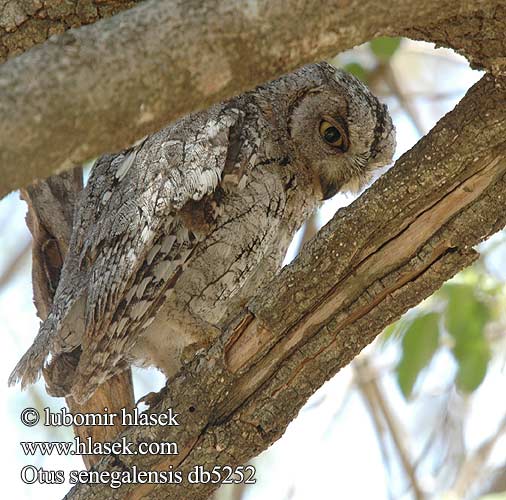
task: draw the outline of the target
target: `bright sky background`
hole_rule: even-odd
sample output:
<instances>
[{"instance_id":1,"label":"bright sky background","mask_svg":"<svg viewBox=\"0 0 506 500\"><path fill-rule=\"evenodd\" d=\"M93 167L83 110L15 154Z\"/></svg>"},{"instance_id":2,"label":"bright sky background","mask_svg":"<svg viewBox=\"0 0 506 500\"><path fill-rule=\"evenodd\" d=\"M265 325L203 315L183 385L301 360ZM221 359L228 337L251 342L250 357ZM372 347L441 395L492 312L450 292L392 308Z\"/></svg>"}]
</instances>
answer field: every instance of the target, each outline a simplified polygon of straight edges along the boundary
<instances>
[{"instance_id":1,"label":"bright sky background","mask_svg":"<svg viewBox=\"0 0 506 500\"><path fill-rule=\"evenodd\" d=\"M366 498L377 500L388 499L387 480L394 484L395 498L411 498L398 470L391 470L388 478L370 419L359 394L348 390L353 375L348 366L325 385L311 398L281 439L255 461L258 484L247 490L247 500L291 499L295 500L344 498L349 500ZM2 491L7 497L38 500L62 498L70 485L26 485L20 479L20 470L26 463L53 470L83 469L80 457L27 457L22 454L19 442L43 440L60 441L73 439L72 430L63 428L25 427L18 421L22 408L33 406L40 409L48 404L55 412L64 405L64 400L46 397L42 383L23 393L18 387L7 388L6 381L12 368L31 343L39 324L32 301L30 262L27 258L22 269L9 284L0 289L0 330L6 345L0 353L0 396L4 404L0 411L0 425L3 430L4 450L2 454ZM471 70L464 59L447 50L433 50L429 44L405 42L393 61L395 72L406 93L421 95L412 100L427 132L443 114L452 109L469 87L480 78L481 73ZM506 398L497 398L497 387L505 387L504 369L491 370L484 385L469 402L473 409L465 436L474 447L496 427L498 420L506 411ZM15 192L0 202L0 273L30 238L24 222L26 207ZM430 420L430 411L421 412L420 403L407 405L400 394L393 377L387 374L381 381L390 395L396 410L405 415L407 428L420 429L420 438L425 436L429 427L420 417ZM397 130L397 157L416 142L419 136L412 123L397 102L389 97L388 102ZM445 380L451 380L455 369L454 361L444 351L433 361L427 383L434 386L433 404L437 405L438 389ZM138 378L136 392L138 396L157 388L163 383L162 377L153 371L143 372ZM352 197L338 196L322 208L321 223L326 223L338 207L351 201ZM490 265L501 279L506 281L506 257L503 253L490 257ZM354 52L340 57L341 62L359 58L365 66L373 62L365 51ZM394 362L398 354L396 347L386 347L383 360ZM445 98L429 99L422 96L428 93L446 94ZM506 452L506 442L496 452L503 457Z\"/></svg>"}]
</instances>

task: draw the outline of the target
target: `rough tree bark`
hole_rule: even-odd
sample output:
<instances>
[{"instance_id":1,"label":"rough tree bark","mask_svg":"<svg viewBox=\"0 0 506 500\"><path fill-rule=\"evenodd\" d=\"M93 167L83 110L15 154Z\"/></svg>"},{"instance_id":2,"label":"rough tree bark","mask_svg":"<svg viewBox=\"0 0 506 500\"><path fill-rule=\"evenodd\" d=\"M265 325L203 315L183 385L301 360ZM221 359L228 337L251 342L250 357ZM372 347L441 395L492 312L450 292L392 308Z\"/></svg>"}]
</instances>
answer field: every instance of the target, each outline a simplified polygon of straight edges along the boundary
<instances>
[{"instance_id":1,"label":"rough tree bark","mask_svg":"<svg viewBox=\"0 0 506 500\"><path fill-rule=\"evenodd\" d=\"M66 34L5 63L0 69L0 113L12 113L12 121L0 120L0 168L6 173L0 193L99 153L125 145L174 118L310 61L331 55L380 34L404 35L438 42L462 51L474 64L489 71L456 108L353 205L341 211L304 249L300 257L240 312L232 324L222 325L222 336L210 351L191 361L153 402L149 411L159 413L170 407L181 413L180 427L132 427L122 434L130 442L167 441L179 443L178 456L128 455L105 457L94 469L98 471L123 471L136 466L141 470L167 470L171 465L186 473L196 464L207 466L244 463L278 438L310 395L364 348L387 325L438 288L446 280L478 257L472 246L506 225L505 187L506 181L506 82L503 76L506 66L506 10L501 1L450 1L414 0L299 2L256 1L246 3L217 0L210 2L189 2L185 11L180 2L148 2L111 18ZM186 482L172 485L128 484L116 491L105 485L77 485L67 498L206 498L217 485L190 485ZM43 68L49 73L36 85L32 77ZM134 69L125 61L137 61ZM11 169L16 163L27 168Z\"/></svg>"},{"instance_id":2,"label":"rough tree bark","mask_svg":"<svg viewBox=\"0 0 506 500\"><path fill-rule=\"evenodd\" d=\"M102 153L120 149L182 115L199 109L277 76L305 63L330 56L381 34L410 34L422 39L431 39L430 32L435 32L435 39L461 50L474 62L498 73L503 68L504 40L504 2L500 0L460 0L457 10L454 0L367 0L289 1L256 0L252 1L221 0L200 1L172 0L149 0L136 7L91 25L67 31L48 42L6 62L0 69L0 196L33 180L82 163Z\"/></svg>"},{"instance_id":3,"label":"rough tree bark","mask_svg":"<svg viewBox=\"0 0 506 500\"><path fill-rule=\"evenodd\" d=\"M77 27L95 22L99 19L111 16L138 3L141 0L0 0L0 62L23 52L35 45L43 42L53 35L62 33L70 28Z\"/></svg>"}]
</instances>

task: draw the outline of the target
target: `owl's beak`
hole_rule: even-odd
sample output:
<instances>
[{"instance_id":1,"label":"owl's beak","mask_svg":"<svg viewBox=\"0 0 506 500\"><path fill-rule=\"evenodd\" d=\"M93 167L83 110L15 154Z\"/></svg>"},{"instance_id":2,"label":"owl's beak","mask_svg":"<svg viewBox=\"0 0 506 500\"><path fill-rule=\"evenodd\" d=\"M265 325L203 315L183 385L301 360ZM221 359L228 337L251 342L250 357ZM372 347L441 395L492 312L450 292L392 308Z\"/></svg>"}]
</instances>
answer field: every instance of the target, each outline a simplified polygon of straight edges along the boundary
<instances>
[{"instance_id":1,"label":"owl's beak","mask_svg":"<svg viewBox=\"0 0 506 500\"><path fill-rule=\"evenodd\" d=\"M324 201L329 199L336 195L339 191L340 189L340 185L334 182L328 182L322 181L321 184L322 192Z\"/></svg>"}]
</instances>

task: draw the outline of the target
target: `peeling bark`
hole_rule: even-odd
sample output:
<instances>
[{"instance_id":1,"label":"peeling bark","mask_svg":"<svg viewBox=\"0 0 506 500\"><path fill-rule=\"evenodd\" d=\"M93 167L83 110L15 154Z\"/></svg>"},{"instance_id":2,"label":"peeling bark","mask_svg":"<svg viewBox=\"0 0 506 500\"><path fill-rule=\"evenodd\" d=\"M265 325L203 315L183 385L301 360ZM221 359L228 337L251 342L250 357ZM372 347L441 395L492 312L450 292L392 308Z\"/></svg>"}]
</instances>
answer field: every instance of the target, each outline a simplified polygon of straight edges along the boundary
<instances>
[{"instance_id":1,"label":"peeling bark","mask_svg":"<svg viewBox=\"0 0 506 500\"><path fill-rule=\"evenodd\" d=\"M0 196L34 180L82 163L100 154L121 149L148 133L158 130L172 120L274 78L305 63L328 57L381 34L396 35L408 34L431 40L429 29L439 30L441 39L450 46L462 49L475 63L500 73L505 67L504 17L501 18L502 0L461 0L458 5L458 22L467 26L478 18L481 22L473 31L473 43L467 43L464 31L457 40L445 28L449 19L456 18L455 2L448 0L387 0L383 2L367 0L291 1L257 0L249 3L232 0L191 1L175 0L165 1L149 0L133 8L93 24L70 30L23 54L6 62L0 68Z\"/></svg>"}]
</instances>

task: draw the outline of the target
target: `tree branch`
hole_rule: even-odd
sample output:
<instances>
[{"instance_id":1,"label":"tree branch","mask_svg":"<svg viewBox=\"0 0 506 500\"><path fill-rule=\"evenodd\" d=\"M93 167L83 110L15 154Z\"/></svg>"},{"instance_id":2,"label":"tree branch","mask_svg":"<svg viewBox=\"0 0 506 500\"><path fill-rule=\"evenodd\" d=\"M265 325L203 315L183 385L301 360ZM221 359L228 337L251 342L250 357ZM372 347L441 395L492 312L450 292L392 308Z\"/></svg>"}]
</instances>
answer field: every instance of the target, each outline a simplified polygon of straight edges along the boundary
<instances>
[{"instance_id":1,"label":"tree branch","mask_svg":"<svg viewBox=\"0 0 506 500\"><path fill-rule=\"evenodd\" d=\"M359 353L388 324L440 287L442 283L476 259L477 254L471 247L506 225L506 143L503 135L506 118L503 104L506 97L505 81L486 75L467 95L455 110L442 119L428 135L406 154L358 200L338 213L303 250L300 256L227 325L222 325L223 334L209 351L190 362L153 403L149 412L162 413L169 407L180 413L180 427L131 427L123 435L131 443L169 441L179 443L178 456L144 455L124 455L105 458L95 467L96 471L124 471L136 466L140 470L168 470L171 465L183 472L183 478L197 463L211 469L216 465L243 463L266 448L279 437L311 394ZM71 499L138 498L204 499L218 485L192 484L184 481L180 484L126 484L116 491L104 484L78 485L66 496ZM354 237L343 241L342 234Z\"/></svg>"},{"instance_id":2,"label":"tree branch","mask_svg":"<svg viewBox=\"0 0 506 500\"><path fill-rule=\"evenodd\" d=\"M404 430L390 406L381 386L380 374L373 367L367 356L363 355L354 360L353 366L358 387L375 425L379 443L384 439L384 426L389 433L410 487L416 500L425 500L426 497L416 475L416 467L412 462L406 445L404 441L405 434ZM386 462L384 466L389 466Z\"/></svg>"},{"instance_id":3,"label":"tree branch","mask_svg":"<svg viewBox=\"0 0 506 500\"><path fill-rule=\"evenodd\" d=\"M455 2L450 0L352 0L304 1L259 0L239 2L235 0L188 1L184 0L149 0L133 8L93 24L68 31L18 57L10 59L0 69L0 197L12 190L53 173L82 163L104 152L117 150L158 129L180 116L202 108L278 76L305 63L328 57L380 34L403 34L430 39L425 30L433 29L446 44L454 46L449 32L442 30L449 18L455 19ZM504 32L504 17L500 18L502 0L461 0L458 9L459 20L472 25L472 45L462 33L459 40L472 60L499 73L505 66L506 40L498 34L490 51L491 26L499 34Z\"/></svg>"},{"instance_id":4,"label":"tree branch","mask_svg":"<svg viewBox=\"0 0 506 500\"><path fill-rule=\"evenodd\" d=\"M458 475L449 494L454 494L458 498L464 498L475 484L479 484L479 480L483 481L483 477L487 474L487 462L496 444L506 433L506 415L501 421L495 433L483 443L479 447L471 456L467 457L461 467Z\"/></svg>"},{"instance_id":5,"label":"tree branch","mask_svg":"<svg viewBox=\"0 0 506 500\"><path fill-rule=\"evenodd\" d=\"M138 3L141 0L29 0L0 0L0 62L23 52L35 45L43 42L53 35L62 33L68 29L96 22L99 19L111 16Z\"/></svg>"}]
</instances>

